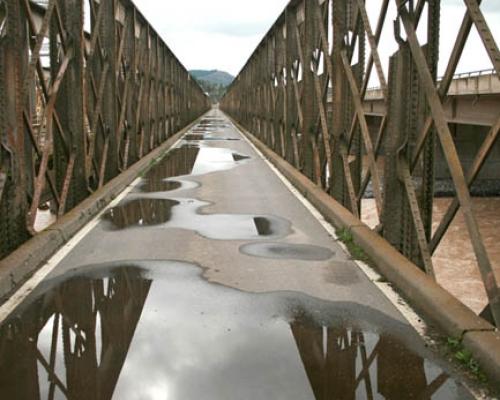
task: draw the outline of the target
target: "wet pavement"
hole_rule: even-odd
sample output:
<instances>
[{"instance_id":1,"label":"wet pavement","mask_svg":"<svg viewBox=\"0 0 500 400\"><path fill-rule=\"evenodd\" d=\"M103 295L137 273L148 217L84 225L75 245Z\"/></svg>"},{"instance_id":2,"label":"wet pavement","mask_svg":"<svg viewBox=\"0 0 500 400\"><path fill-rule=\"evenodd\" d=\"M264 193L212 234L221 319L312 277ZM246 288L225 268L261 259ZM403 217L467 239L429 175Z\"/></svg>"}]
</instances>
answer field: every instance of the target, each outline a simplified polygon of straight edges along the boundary
<instances>
[{"instance_id":1,"label":"wet pavement","mask_svg":"<svg viewBox=\"0 0 500 400\"><path fill-rule=\"evenodd\" d=\"M408 327L373 308L344 303L327 302L296 293L284 292L256 295L209 283L202 278L200 268L189 264L168 261L142 262L87 266L85 274L73 271L41 285L31 297L0 330L2 363L0 382L2 394L11 399L49 398L107 399L112 397L118 399L347 399L362 398L417 399L423 398L450 399L469 398L466 392L433 363Z\"/></svg>"},{"instance_id":2,"label":"wet pavement","mask_svg":"<svg viewBox=\"0 0 500 400\"><path fill-rule=\"evenodd\" d=\"M301 260L320 261L327 260L333 257L334 253L329 249L324 247L308 245L277 243L253 243L242 246L240 250L242 253L258 257L269 258L287 259L292 260Z\"/></svg>"},{"instance_id":3,"label":"wet pavement","mask_svg":"<svg viewBox=\"0 0 500 400\"><path fill-rule=\"evenodd\" d=\"M273 172L219 111L214 110L189 132L185 140L153 167L119 204L107 211L94 229L86 235L0 327L0 399L296 399L472 399L453 367L427 347L420 336Z\"/></svg>"},{"instance_id":4,"label":"wet pavement","mask_svg":"<svg viewBox=\"0 0 500 400\"><path fill-rule=\"evenodd\" d=\"M155 225L162 226L166 228L177 228L193 231L207 238L221 240L248 240L260 238L278 238L287 236L290 232L291 223L285 219L273 216L265 216L234 214L202 214L199 210L210 204L194 199L180 199L174 200L166 199L143 198L128 200L104 213L103 219L110 222L109 229L114 230Z\"/></svg>"}]
</instances>

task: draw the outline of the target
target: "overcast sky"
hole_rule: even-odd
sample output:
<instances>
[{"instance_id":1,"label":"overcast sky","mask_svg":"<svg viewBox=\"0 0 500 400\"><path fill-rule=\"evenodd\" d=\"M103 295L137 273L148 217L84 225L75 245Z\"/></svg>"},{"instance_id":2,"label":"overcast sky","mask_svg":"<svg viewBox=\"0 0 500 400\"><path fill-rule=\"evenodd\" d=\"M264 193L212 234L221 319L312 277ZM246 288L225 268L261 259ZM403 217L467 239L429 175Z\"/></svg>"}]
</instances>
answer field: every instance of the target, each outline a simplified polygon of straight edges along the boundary
<instances>
[{"instance_id":1,"label":"overcast sky","mask_svg":"<svg viewBox=\"0 0 500 400\"><path fill-rule=\"evenodd\" d=\"M289 0L193 0L189 1L169 0L134 0L134 2L163 38L187 69L216 69L223 70L235 75L242 67L264 35L287 4Z\"/></svg>"},{"instance_id":2,"label":"overcast sky","mask_svg":"<svg viewBox=\"0 0 500 400\"><path fill-rule=\"evenodd\" d=\"M135 3L181 61L189 69L217 69L227 71L234 75L238 73L257 45L287 4L289 0L193 0L189 1L169 0L134 0ZM465 7L462 0L442 0L441 60L446 60L450 52L464 13ZM473 30L472 35L473 39L468 45L458 70L462 72L492 67L478 38L477 32ZM500 36L500 0L483 0L482 7L498 44ZM395 44L392 38L392 21L395 10L391 9L384 33L380 50L382 59L387 60L389 55L395 51ZM381 0L366 0L372 21L377 19L369 10L377 10ZM445 63L441 62L440 73L444 71Z\"/></svg>"}]
</instances>

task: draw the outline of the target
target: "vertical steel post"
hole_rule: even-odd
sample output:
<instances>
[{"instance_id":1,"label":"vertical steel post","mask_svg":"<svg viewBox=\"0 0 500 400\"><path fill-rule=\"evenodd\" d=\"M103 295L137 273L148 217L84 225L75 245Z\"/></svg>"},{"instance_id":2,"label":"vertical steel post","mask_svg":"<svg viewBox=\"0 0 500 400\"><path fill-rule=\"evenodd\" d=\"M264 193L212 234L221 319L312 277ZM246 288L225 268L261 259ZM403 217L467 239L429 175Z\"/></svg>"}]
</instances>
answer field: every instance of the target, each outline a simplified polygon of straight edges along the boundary
<instances>
[{"instance_id":1,"label":"vertical steel post","mask_svg":"<svg viewBox=\"0 0 500 400\"><path fill-rule=\"evenodd\" d=\"M68 0L58 2L62 21L65 28L67 44L72 48L65 49L73 53L59 90L56 106L62 131L54 134L54 163L57 187L62 193L61 199L65 201L60 205L59 215L75 206L88 196L87 184L85 170L85 144L86 136L84 128L83 88L84 73L83 68L83 4L81 0ZM57 70L57 66L52 70Z\"/></svg>"},{"instance_id":2,"label":"vertical steel post","mask_svg":"<svg viewBox=\"0 0 500 400\"><path fill-rule=\"evenodd\" d=\"M2 15L0 23L0 93L0 258L4 257L30 237L27 227L26 218L28 211L28 201L27 194L32 176L30 150L24 127L23 106L23 99L21 98L22 84L26 70L28 53L27 48L26 26L21 4L18 0L2 0L0 4Z\"/></svg>"}]
</instances>

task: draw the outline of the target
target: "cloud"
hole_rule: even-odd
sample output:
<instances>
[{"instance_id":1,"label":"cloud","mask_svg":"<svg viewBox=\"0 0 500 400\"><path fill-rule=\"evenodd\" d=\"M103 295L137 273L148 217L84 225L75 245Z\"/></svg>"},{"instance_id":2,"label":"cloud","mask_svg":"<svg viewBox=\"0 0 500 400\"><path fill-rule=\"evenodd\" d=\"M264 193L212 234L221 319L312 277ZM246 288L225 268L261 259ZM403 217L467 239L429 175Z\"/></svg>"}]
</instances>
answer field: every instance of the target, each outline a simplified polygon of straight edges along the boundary
<instances>
[{"instance_id":1,"label":"cloud","mask_svg":"<svg viewBox=\"0 0 500 400\"><path fill-rule=\"evenodd\" d=\"M211 22L201 26L198 29L203 32L213 33L238 37L245 37L257 35L261 35L269 29L269 25L260 21L245 21L241 22L229 21L222 21L220 22Z\"/></svg>"},{"instance_id":2,"label":"cloud","mask_svg":"<svg viewBox=\"0 0 500 400\"><path fill-rule=\"evenodd\" d=\"M483 9L483 12L489 12L496 13L500 13L500 3L498 2L494 3L490 2L484 5L482 9Z\"/></svg>"},{"instance_id":3,"label":"cloud","mask_svg":"<svg viewBox=\"0 0 500 400\"><path fill-rule=\"evenodd\" d=\"M483 12L500 12L500 3L496 0L483 0L480 6ZM456 7L459 8L464 8L465 10L465 4L463 0L444 0L442 4L446 6Z\"/></svg>"},{"instance_id":4,"label":"cloud","mask_svg":"<svg viewBox=\"0 0 500 400\"><path fill-rule=\"evenodd\" d=\"M160 1L156 0L136 0L135 4L185 66L189 69L220 69L236 74L242 67L264 35L285 8L289 0L254 0L250 2L245 1L223 0L200 1L182 2L171 0Z\"/></svg>"},{"instance_id":5,"label":"cloud","mask_svg":"<svg viewBox=\"0 0 500 400\"><path fill-rule=\"evenodd\" d=\"M189 69L218 69L228 71L234 75L238 73L263 37L287 5L289 0L259 0L247 1L221 0L181 2L174 0L136 0L135 3L183 64ZM466 9L463 0L443 0L441 15L441 48L439 74L443 73ZM457 72L464 72L481 69L491 68L491 64L474 27ZM387 70L389 57L397 50L391 21L395 18L396 12L392 0L379 49L385 70ZM496 40L499 44L500 28L498 22L500 10L500 0L483 0L481 8ZM375 27L381 0L370 0L367 4L370 20ZM418 33L421 43L425 43L425 18Z\"/></svg>"}]
</instances>

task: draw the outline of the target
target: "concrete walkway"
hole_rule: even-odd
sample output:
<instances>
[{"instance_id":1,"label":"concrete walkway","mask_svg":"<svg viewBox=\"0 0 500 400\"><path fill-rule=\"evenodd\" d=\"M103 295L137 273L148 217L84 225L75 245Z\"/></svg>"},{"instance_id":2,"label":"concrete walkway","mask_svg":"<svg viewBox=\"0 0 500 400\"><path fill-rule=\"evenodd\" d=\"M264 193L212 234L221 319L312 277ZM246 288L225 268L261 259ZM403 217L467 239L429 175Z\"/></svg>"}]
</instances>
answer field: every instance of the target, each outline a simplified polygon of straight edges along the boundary
<instances>
[{"instance_id":1,"label":"concrete walkway","mask_svg":"<svg viewBox=\"0 0 500 400\"><path fill-rule=\"evenodd\" d=\"M259 155L221 112L213 109L161 162L155 164L147 175L128 188L126 196L110 208L46 278L0 327L0 359L10 361L0 367L0 393L11 394L6 398L32 398L38 392L47 397L51 392L68 399L72 391L79 390L85 398L150 399L250 399L417 398L464 399L473 397L462 384L464 377L452 372L454 368L427 348L423 340L397 308L350 258L323 225Z\"/></svg>"}]
</instances>

